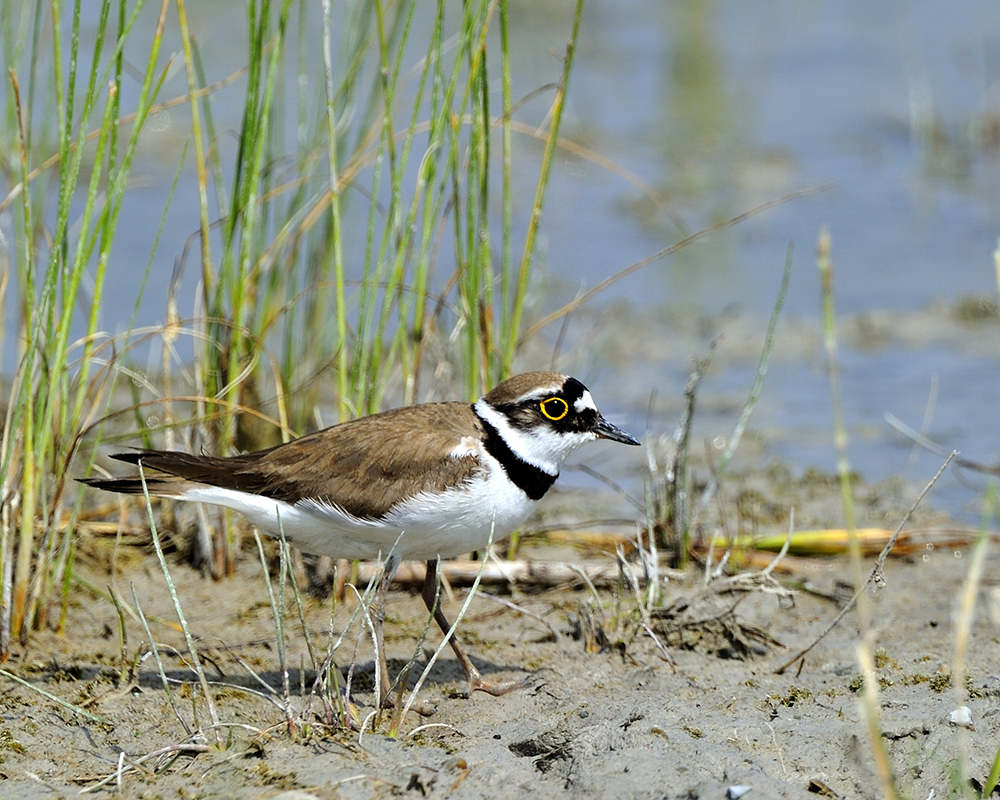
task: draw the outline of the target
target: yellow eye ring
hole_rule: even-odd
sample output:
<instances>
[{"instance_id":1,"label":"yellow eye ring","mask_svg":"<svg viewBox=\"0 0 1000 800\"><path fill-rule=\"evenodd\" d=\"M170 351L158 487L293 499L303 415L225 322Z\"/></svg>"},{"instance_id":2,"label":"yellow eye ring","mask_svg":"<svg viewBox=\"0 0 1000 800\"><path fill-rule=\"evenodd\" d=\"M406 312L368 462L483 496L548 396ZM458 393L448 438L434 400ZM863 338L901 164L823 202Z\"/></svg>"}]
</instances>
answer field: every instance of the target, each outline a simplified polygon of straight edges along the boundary
<instances>
[{"instance_id":1,"label":"yellow eye ring","mask_svg":"<svg viewBox=\"0 0 1000 800\"><path fill-rule=\"evenodd\" d=\"M544 416L550 420L555 421L559 421L567 416L569 409L568 404L564 399L557 397L553 397L545 400L540 403L540 408Z\"/></svg>"}]
</instances>

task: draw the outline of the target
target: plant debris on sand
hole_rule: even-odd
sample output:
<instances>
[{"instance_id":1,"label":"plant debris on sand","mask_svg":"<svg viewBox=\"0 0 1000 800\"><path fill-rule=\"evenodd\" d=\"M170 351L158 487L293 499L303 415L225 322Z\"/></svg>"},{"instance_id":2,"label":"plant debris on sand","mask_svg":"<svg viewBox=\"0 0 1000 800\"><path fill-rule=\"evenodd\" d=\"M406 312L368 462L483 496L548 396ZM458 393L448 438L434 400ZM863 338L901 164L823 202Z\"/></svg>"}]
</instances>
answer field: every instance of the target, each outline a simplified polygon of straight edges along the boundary
<instances>
[{"instance_id":1,"label":"plant debris on sand","mask_svg":"<svg viewBox=\"0 0 1000 800\"><path fill-rule=\"evenodd\" d=\"M498 698L478 695L465 699L461 668L448 656L435 663L421 697L438 708L433 717L406 716L395 739L387 737L389 716L370 720L374 666L366 635L348 627L357 604L348 591L333 617L334 636L350 631L337 656L341 686L350 676L355 730L343 728L313 689L316 676L291 591L284 593L286 674L282 674L272 609L259 563L243 557L236 578L217 583L173 562L171 570L213 694L223 746L218 745L153 555L134 547L117 547L105 539L91 543L79 568L94 587L70 607L66 636L42 631L7 670L36 689L5 680L0 738L0 786L5 797L44 798L117 787L129 797L277 797L295 791L318 797L724 797L732 787L751 786L756 797L806 797L822 786L841 798L881 796L858 704L863 680L855 656L856 627L850 615L794 667L775 674L789 655L810 642L839 610L839 585L849 574L846 560L801 560L764 592L724 577L706 584L701 566L668 573L662 604L641 614L625 576L614 589L588 587L583 577L569 587L514 586L506 604L476 596L460 629L484 674L534 677L534 688ZM975 618L963 679L951 675L954 632L951 612L968 570L961 550L939 548L889 561L872 605L882 732L901 791L914 798L949 791L958 759L965 758L972 774L987 775L1000 725L996 626L984 613ZM418 595L393 590L385 629L393 674L410 659L428 620ZM134 599L145 616L173 696L167 695L140 622L125 612L122 641L114 605L99 597L98 586ZM330 638L330 598L302 596L302 615L313 649L322 654ZM565 552L550 545L529 548L531 561L559 560ZM441 596L451 614L464 601L462 589ZM411 683L437 640L433 638L418 655ZM956 702L956 682L966 698Z\"/></svg>"}]
</instances>

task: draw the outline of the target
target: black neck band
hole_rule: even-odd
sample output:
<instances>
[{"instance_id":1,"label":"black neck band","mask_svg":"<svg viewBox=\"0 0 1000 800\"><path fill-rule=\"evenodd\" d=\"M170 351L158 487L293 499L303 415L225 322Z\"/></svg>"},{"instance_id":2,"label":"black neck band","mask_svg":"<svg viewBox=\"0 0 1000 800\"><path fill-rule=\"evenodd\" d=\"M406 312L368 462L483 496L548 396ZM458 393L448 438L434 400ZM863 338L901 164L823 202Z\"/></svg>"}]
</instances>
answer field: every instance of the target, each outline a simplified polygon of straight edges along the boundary
<instances>
[{"instance_id":1,"label":"black neck band","mask_svg":"<svg viewBox=\"0 0 1000 800\"><path fill-rule=\"evenodd\" d=\"M552 475L520 458L509 446L494 425L477 414L486 432L484 444L487 452L499 461L510 480L522 490L531 499L536 501L542 498L555 481L558 475Z\"/></svg>"}]
</instances>

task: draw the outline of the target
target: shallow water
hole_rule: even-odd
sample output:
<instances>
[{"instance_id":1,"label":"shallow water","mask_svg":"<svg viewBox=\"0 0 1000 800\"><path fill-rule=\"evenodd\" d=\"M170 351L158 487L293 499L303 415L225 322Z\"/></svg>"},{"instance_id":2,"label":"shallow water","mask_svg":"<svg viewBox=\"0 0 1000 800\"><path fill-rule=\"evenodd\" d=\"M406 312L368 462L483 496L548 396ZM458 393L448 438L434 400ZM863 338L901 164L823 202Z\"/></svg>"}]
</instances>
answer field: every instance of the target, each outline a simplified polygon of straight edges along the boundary
<instances>
[{"instance_id":1,"label":"shallow water","mask_svg":"<svg viewBox=\"0 0 1000 800\"><path fill-rule=\"evenodd\" d=\"M798 468L836 469L830 391L819 330L820 302L814 255L818 233L825 226L832 236L836 302L841 321L840 367L852 466L873 481L898 472L922 485L942 463L938 456L918 450L884 421L887 412L920 429L929 401L933 406L925 430L934 440L977 461L995 461L1000 362L995 323L963 324L952 307L971 294L997 295L992 251L997 247L1000 152L993 130L1000 110L998 7L984 2L964 5L960 14L945 3L649 3L588 5L589 26L571 91L572 109L591 146L628 167L656 188L691 229L725 219L751 206L798 189L832 183L830 188L767 212L619 283L607 295L624 297L667 322L649 338L675 336L674 315L707 316L702 346L653 356L631 371L595 368L599 393L617 392L622 380L651 384L658 396L679 395L692 357L705 353L709 335L740 336L746 329L726 321L733 316L758 318L757 343L775 297L788 246L794 246L794 270L784 315L796 323L786 336L808 340L773 365L751 428L763 445L759 458L781 458ZM670 220L630 187L595 168L560 172L550 203L547 255L553 272L599 278L586 272L595 261L613 272L678 237ZM706 378L702 393L723 411L704 410L703 438L727 437L752 381L756 354L747 351ZM935 489L930 502L970 521L978 519L985 478L950 473ZM886 312L905 315L866 331L865 319ZM628 420L634 427L646 424L641 402ZM666 430L678 414L670 407L657 419ZM566 281L567 296L578 288Z\"/></svg>"},{"instance_id":2,"label":"shallow water","mask_svg":"<svg viewBox=\"0 0 1000 800\"><path fill-rule=\"evenodd\" d=\"M763 322L773 304L789 244L794 246L794 271L785 314L815 332L820 295L812 254L821 227L832 232L837 308L846 320L886 310L910 313L917 324L972 293L994 296L1000 168L1000 7L985 0L963 3L844 2L677 2L588 0L563 133L622 166L646 183L660 203L623 178L580 158L563 155L556 164L544 218L540 255L547 287L539 311L551 310L601 279L703 227L795 190L829 184L829 188L762 214L625 279L592 304L582 324L570 328L565 367L579 369L610 410L643 427L649 394L673 398L653 423L671 428L689 363L734 316ZM841 367L853 465L872 479L905 470L920 482L935 470L937 458L925 455L910 465L911 446L882 419L888 411L919 428L934 375L939 385L929 435L979 461L997 457L995 400L1000 389L1000 348L980 346L996 329L959 325L947 336L893 338L868 348L863 335L842 346ZM822 348L814 343L773 367L756 421L763 458L781 457L796 467L834 468L831 415ZM157 120L158 138L147 148L122 218L110 281L115 287L103 323L108 330L126 329L186 128L176 111ZM515 97L556 78L572 10L570 4L514 3ZM197 226L194 171L183 173L138 314L138 325L156 324L165 318L164 298L175 258ZM206 47L208 81L227 75L243 59L243 4L206 4L192 10L192 26ZM749 389L754 359L745 353L704 383L707 402L730 408ZM641 338L629 338L622 327L641 317L652 338L674 338L676 316L704 318L703 335L649 355ZM617 332L631 343L635 364L602 364L580 352L601 325L605 340ZM933 500L953 512L973 518L983 482L969 489L951 478ZM214 108L220 129L239 125L239 86L219 94ZM198 272L189 266L179 301L182 315L193 311ZM725 435L733 412L706 419L706 436ZM536 100L523 109L522 120L541 123L548 100ZM164 86L164 97L183 93L184 70L177 70ZM538 149L527 146L525 175L534 170ZM519 213L523 221L531 193L525 192Z\"/></svg>"}]
</instances>

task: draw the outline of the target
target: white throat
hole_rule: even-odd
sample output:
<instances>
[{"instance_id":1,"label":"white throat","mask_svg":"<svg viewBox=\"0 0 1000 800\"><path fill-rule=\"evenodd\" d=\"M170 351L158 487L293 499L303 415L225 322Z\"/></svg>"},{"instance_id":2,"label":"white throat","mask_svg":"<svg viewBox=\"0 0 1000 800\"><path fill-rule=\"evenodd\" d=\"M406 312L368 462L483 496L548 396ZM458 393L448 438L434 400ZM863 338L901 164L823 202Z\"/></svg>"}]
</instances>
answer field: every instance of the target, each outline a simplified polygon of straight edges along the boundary
<instances>
[{"instance_id":1,"label":"white throat","mask_svg":"<svg viewBox=\"0 0 1000 800\"><path fill-rule=\"evenodd\" d=\"M481 399L474 404L475 412L484 420L493 426L504 440L512 452L525 462L553 476L558 476L561 467L567 457L586 442L595 439L596 435L592 433L558 432L546 426L532 429L517 428L511 425L507 417Z\"/></svg>"}]
</instances>

